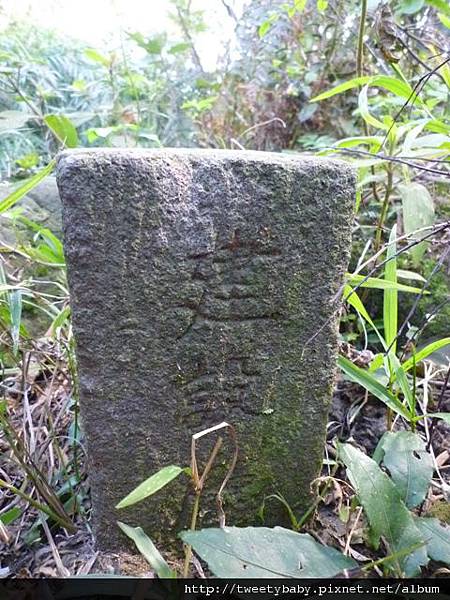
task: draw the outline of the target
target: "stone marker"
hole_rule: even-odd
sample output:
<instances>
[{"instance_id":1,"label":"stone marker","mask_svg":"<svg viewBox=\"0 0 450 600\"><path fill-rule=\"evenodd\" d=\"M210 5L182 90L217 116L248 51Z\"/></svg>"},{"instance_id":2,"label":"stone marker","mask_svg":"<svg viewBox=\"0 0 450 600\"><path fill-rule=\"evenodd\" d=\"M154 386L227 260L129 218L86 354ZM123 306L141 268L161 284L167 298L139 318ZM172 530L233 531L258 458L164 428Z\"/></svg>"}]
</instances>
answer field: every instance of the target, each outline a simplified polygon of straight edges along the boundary
<instances>
[{"instance_id":1,"label":"stone marker","mask_svg":"<svg viewBox=\"0 0 450 600\"><path fill-rule=\"evenodd\" d=\"M266 494L281 492L298 516L310 504L310 484L320 471L328 408L332 393L337 333L336 298L348 260L355 185L352 170L340 161L258 152L202 150L113 150L67 151L59 156L57 175L63 206L64 235L80 380L81 415L87 439L88 468L92 491L94 529L101 549L118 549L127 542L114 521L142 526L156 541L173 535L188 524L186 479L173 482L163 491L133 508L116 511L113 506L138 484L165 465L189 465L191 434L225 421L237 427L239 462L223 496L228 525L251 524ZM226 445L220 455L201 514L204 524L218 524L213 498L230 462L232 449ZM279 521L284 509L270 502L269 522Z\"/></svg>"}]
</instances>

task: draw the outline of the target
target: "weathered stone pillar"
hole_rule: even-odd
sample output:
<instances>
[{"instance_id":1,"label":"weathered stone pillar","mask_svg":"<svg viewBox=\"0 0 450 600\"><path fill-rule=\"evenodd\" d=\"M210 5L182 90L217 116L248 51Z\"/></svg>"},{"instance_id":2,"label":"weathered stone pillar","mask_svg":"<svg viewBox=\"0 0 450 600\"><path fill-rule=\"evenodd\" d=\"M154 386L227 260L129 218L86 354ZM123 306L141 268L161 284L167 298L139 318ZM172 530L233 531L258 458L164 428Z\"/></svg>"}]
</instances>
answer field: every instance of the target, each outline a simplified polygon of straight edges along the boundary
<instances>
[{"instance_id":1,"label":"weathered stone pillar","mask_svg":"<svg viewBox=\"0 0 450 600\"><path fill-rule=\"evenodd\" d=\"M114 505L137 485L166 464L189 465L191 434L226 420L237 428L240 451L238 465L223 497L228 525L255 523L255 514L266 494L280 492L298 515L310 504L310 482L319 474L334 373L337 322L335 296L341 284L349 253L355 178L347 165L338 161L259 152L200 150L71 150L60 154L57 177L63 205L64 236L79 369L82 423L86 432L95 529L100 548L116 548L125 544L115 519L142 526L156 541L185 527L184 483L180 481L136 507L115 512ZM206 498L203 523L217 523L214 504ZM223 449L217 467L223 477L232 450ZM220 476L210 480L210 494L215 493Z\"/></svg>"}]
</instances>

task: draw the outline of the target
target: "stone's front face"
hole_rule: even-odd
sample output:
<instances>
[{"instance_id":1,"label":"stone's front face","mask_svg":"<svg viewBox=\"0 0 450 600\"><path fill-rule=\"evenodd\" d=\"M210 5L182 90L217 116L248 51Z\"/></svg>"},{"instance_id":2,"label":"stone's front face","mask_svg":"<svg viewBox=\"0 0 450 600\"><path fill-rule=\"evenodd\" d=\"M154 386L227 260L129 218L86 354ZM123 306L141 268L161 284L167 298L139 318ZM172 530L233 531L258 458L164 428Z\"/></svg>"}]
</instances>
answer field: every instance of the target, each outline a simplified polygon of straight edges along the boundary
<instances>
[{"instance_id":1,"label":"stone's front face","mask_svg":"<svg viewBox=\"0 0 450 600\"><path fill-rule=\"evenodd\" d=\"M240 452L238 465L223 497L228 524L251 524L266 494L280 492L298 515L310 504L310 483L320 470L328 406L330 402L335 360L337 318L335 297L342 282L350 246L351 209L354 197L354 177L348 166L341 162L264 153L173 149L149 151L106 150L64 152L58 160L58 183L63 203L65 244L79 367L82 418L87 440L94 524L99 546L114 550L125 543L114 523L117 519L143 527L154 539L171 537L187 524L185 486L181 481L133 508L115 512L114 505L143 480L166 464L188 465L191 434L226 420L236 427ZM213 497L229 463L230 451L225 449L209 482L203 513L203 524L217 523Z\"/></svg>"}]
</instances>

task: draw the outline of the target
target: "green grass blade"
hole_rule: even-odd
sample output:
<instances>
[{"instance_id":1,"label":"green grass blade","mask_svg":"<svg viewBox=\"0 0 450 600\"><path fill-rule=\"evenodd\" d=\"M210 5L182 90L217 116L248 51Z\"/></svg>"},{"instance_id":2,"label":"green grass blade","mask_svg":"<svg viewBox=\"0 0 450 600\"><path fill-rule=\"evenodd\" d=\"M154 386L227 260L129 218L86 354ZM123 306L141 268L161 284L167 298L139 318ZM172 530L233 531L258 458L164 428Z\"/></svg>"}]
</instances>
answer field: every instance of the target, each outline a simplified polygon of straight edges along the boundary
<instances>
[{"instance_id":1,"label":"green grass blade","mask_svg":"<svg viewBox=\"0 0 450 600\"><path fill-rule=\"evenodd\" d=\"M379 278L371 277L366 278L364 275L354 274L347 274L347 283L353 286L358 286L364 288L387 290L393 290L410 293L422 293L422 290L419 288Z\"/></svg>"},{"instance_id":2,"label":"green grass blade","mask_svg":"<svg viewBox=\"0 0 450 600\"><path fill-rule=\"evenodd\" d=\"M410 412L413 418L415 415L415 399L404 370L402 366L398 366L395 372L396 374L396 379L407 402Z\"/></svg>"},{"instance_id":3,"label":"green grass blade","mask_svg":"<svg viewBox=\"0 0 450 600\"><path fill-rule=\"evenodd\" d=\"M15 190L0 202L0 213L4 212L10 208L20 200L24 196L35 187L46 177L51 173L55 165L55 161L53 159L46 167L30 178L21 186Z\"/></svg>"},{"instance_id":4,"label":"green grass blade","mask_svg":"<svg viewBox=\"0 0 450 600\"><path fill-rule=\"evenodd\" d=\"M13 351L14 355L17 355L19 344L20 331L22 311L22 294L21 290L13 290L9 295L9 301L11 324L11 336L13 343Z\"/></svg>"},{"instance_id":5,"label":"green grass blade","mask_svg":"<svg viewBox=\"0 0 450 600\"><path fill-rule=\"evenodd\" d=\"M408 410L401 402L401 401L388 391L385 386L380 383L375 377L368 372L358 367L344 357L340 356L338 358L338 364L341 369L347 376L351 380L365 388L370 393L381 401L396 413L402 416L409 421L411 416Z\"/></svg>"},{"instance_id":6,"label":"green grass blade","mask_svg":"<svg viewBox=\"0 0 450 600\"><path fill-rule=\"evenodd\" d=\"M385 343L383 338L371 318L358 294L354 291L350 285L346 284L344 288L343 298L348 304L352 306L361 317L363 319L370 325L377 335L382 345L386 349Z\"/></svg>"},{"instance_id":7,"label":"green grass blade","mask_svg":"<svg viewBox=\"0 0 450 600\"><path fill-rule=\"evenodd\" d=\"M383 313L384 327L384 335L387 346L391 348L394 355L396 352L396 342L398 318L398 291L395 289L384 289ZM387 253L387 259L389 259L385 266L384 278L387 282L397 284L397 261L395 257L396 251L396 245L397 229L395 224L391 231Z\"/></svg>"},{"instance_id":8,"label":"green grass blade","mask_svg":"<svg viewBox=\"0 0 450 600\"><path fill-rule=\"evenodd\" d=\"M329 98L333 96L354 88L365 84L371 81L374 78L371 76L364 76L362 77L357 77L343 83L335 87L316 96L309 101L312 102L317 102Z\"/></svg>"},{"instance_id":9,"label":"green grass blade","mask_svg":"<svg viewBox=\"0 0 450 600\"><path fill-rule=\"evenodd\" d=\"M164 487L170 482L181 474L185 470L180 467L172 465L163 468L139 485L129 494L116 505L117 510L118 509L124 508L135 504L150 496Z\"/></svg>"},{"instance_id":10,"label":"green grass blade","mask_svg":"<svg viewBox=\"0 0 450 600\"><path fill-rule=\"evenodd\" d=\"M171 569L149 537L144 532L141 527L132 527L124 523L118 521L117 523L121 530L131 539L132 539L139 551L144 557L155 571L159 578L176 578L176 572Z\"/></svg>"},{"instance_id":11,"label":"green grass blade","mask_svg":"<svg viewBox=\"0 0 450 600\"><path fill-rule=\"evenodd\" d=\"M436 341L429 344L420 350L415 353L414 356L405 361L402 366L405 372L411 369L416 364L423 360L436 351L450 344L450 337L446 337Z\"/></svg>"}]
</instances>

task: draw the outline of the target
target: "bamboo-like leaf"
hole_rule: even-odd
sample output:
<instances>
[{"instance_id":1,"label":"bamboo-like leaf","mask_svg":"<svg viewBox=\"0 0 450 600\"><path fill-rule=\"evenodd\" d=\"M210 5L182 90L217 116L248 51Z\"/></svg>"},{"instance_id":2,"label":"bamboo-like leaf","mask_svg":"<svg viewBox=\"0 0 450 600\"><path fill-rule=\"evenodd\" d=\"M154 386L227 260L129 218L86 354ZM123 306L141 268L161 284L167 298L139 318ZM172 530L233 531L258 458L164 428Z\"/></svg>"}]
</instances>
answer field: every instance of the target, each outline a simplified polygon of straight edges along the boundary
<instances>
[{"instance_id":1,"label":"bamboo-like leaf","mask_svg":"<svg viewBox=\"0 0 450 600\"><path fill-rule=\"evenodd\" d=\"M446 337L436 341L429 344L423 348L415 352L414 356L410 358L403 363L402 367L405 372L411 369L416 364L425 359L433 353L438 350L450 344L450 337Z\"/></svg>"},{"instance_id":2,"label":"bamboo-like leaf","mask_svg":"<svg viewBox=\"0 0 450 600\"><path fill-rule=\"evenodd\" d=\"M410 234L424 227L432 225L435 219L435 213L433 200L427 188L419 183L413 182L408 184L399 186L399 190L402 201L403 222L405 233ZM426 250L427 246L426 242L422 242L409 249L415 266L419 265L420 261ZM411 239L416 239L420 238L420 234L415 234Z\"/></svg>"},{"instance_id":3,"label":"bamboo-like leaf","mask_svg":"<svg viewBox=\"0 0 450 600\"><path fill-rule=\"evenodd\" d=\"M356 292L351 289L353 288L349 285L347 283L344 287L343 297L346 302L354 308L357 312L373 329L377 335L383 347L386 347L385 342L379 331L372 320L365 307L362 301Z\"/></svg>"},{"instance_id":4,"label":"bamboo-like leaf","mask_svg":"<svg viewBox=\"0 0 450 600\"><path fill-rule=\"evenodd\" d=\"M388 290L394 290L403 292L419 294L423 291L419 288L379 278L372 277L366 278L365 276L358 274L347 274L347 282L351 285L356 287L357 286L364 288Z\"/></svg>"},{"instance_id":5,"label":"bamboo-like leaf","mask_svg":"<svg viewBox=\"0 0 450 600\"><path fill-rule=\"evenodd\" d=\"M20 200L24 196L35 187L46 177L51 173L55 166L55 162L53 159L48 165L28 180L18 188L16 189L4 199L0 201L0 213L4 212L10 208Z\"/></svg>"},{"instance_id":6,"label":"bamboo-like leaf","mask_svg":"<svg viewBox=\"0 0 450 600\"><path fill-rule=\"evenodd\" d=\"M402 366L399 364L395 370L396 379L407 402L411 414L414 418L415 412L415 399L412 390L410 386L405 372Z\"/></svg>"},{"instance_id":7,"label":"bamboo-like leaf","mask_svg":"<svg viewBox=\"0 0 450 600\"><path fill-rule=\"evenodd\" d=\"M398 278L400 278L410 280L415 280L423 282L426 282L426 280L423 276L418 273L413 272L408 270L398 269L397 270L397 274Z\"/></svg>"},{"instance_id":8,"label":"bamboo-like leaf","mask_svg":"<svg viewBox=\"0 0 450 600\"><path fill-rule=\"evenodd\" d=\"M310 102L317 102L331 97L351 89L367 84L371 86L384 88L393 93L397 96L406 99L410 98L413 91L410 85L399 79L394 77L378 75L380 76L370 76L356 77L314 97ZM414 99L414 102L419 102L419 99Z\"/></svg>"},{"instance_id":9,"label":"bamboo-like leaf","mask_svg":"<svg viewBox=\"0 0 450 600\"><path fill-rule=\"evenodd\" d=\"M132 527L119 521L117 523L121 530L131 539L132 539L139 551L144 557L157 574L159 578L176 578L176 572L171 569L149 537L144 532L141 527Z\"/></svg>"},{"instance_id":10,"label":"bamboo-like leaf","mask_svg":"<svg viewBox=\"0 0 450 600\"><path fill-rule=\"evenodd\" d=\"M343 296L344 300L354 308L371 326L375 330L377 329L364 306L356 291L353 291L351 286L347 284L344 288Z\"/></svg>"},{"instance_id":11,"label":"bamboo-like leaf","mask_svg":"<svg viewBox=\"0 0 450 600\"><path fill-rule=\"evenodd\" d=\"M361 90L358 97L358 107L361 115L365 122L377 129L381 129L384 130L388 128L388 126L372 116L369 110L367 93L368 91L368 85L365 85Z\"/></svg>"},{"instance_id":12,"label":"bamboo-like leaf","mask_svg":"<svg viewBox=\"0 0 450 600\"><path fill-rule=\"evenodd\" d=\"M309 101L312 102L317 102L326 99L344 92L354 88L358 87L367 83L373 79L371 76L363 76L361 77L357 77L343 83L331 89L316 96Z\"/></svg>"},{"instance_id":13,"label":"bamboo-like leaf","mask_svg":"<svg viewBox=\"0 0 450 600\"><path fill-rule=\"evenodd\" d=\"M163 468L139 485L116 505L117 510L118 509L124 508L135 504L150 496L164 487L170 482L181 474L185 470L178 466L171 465Z\"/></svg>"},{"instance_id":14,"label":"bamboo-like leaf","mask_svg":"<svg viewBox=\"0 0 450 600\"><path fill-rule=\"evenodd\" d=\"M93 48L89 48L84 51L85 56L90 59L104 66L105 67L109 68L111 64L111 60L107 57L103 55Z\"/></svg>"},{"instance_id":15,"label":"bamboo-like leaf","mask_svg":"<svg viewBox=\"0 0 450 600\"><path fill-rule=\"evenodd\" d=\"M401 402L401 401L388 391L385 386L380 383L371 373L360 368L355 365L343 356L338 356L338 365L347 376L351 380L365 388L370 393L381 401L395 412L410 421L411 416L408 410Z\"/></svg>"},{"instance_id":16,"label":"bamboo-like leaf","mask_svg":"<svg viewBox=\"0 0 450 600\"><path fill-rule=\"evenodd\" d=\"M44 117L44 121L46 124L52 131L59 140L61 142L68 148L74 148L78 146L78 137L76 129L70 119L61 114L51 114Z\"/></svg>"},{"instance_id":17,"label":"bamboo-like leaf","mask_svg":"<svg viewBox=\"0 0 450 600\"><path fill-rule=\"evenodd\" d=\"M50 330L54 336L56 330L64 325L64 324L70 316L71 312L70 306L65 306L59 311L57 315L53 320L50 329Z\"/></svg>"},{"instance_id":18,"label":"bamboo-like leaf","mask_svg":"<svg viewBox=\"0 0 450 600\"><path fill-rule=\"evenodd\" d=\"M384 336L387 346L391 348L393 354L396 355L396 341L398 317L398 291L394 289L384 289L383 311L384 331ZM396 251L396 246L397 228L395 224L391 231L387 253L387 259L389 259L385 266L384 276L385 280L395 284L397 283L397 261L395 257Z\"/></svg>"},{"instance_id":19,"label":"bamboo-like leaf","mask_svg":"<svg viewBox=\"0 0 450 600\"><path fill-rule=\"evenodd\" d=\"M13 352L15 356L18 352L22 310L22 294L20 290L13 290L9 295L10 316L11 320L11 336L13 343Z\"/></svg>"}]
</instances>

